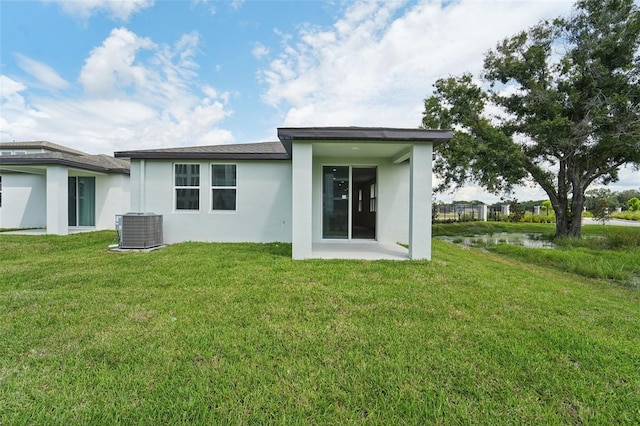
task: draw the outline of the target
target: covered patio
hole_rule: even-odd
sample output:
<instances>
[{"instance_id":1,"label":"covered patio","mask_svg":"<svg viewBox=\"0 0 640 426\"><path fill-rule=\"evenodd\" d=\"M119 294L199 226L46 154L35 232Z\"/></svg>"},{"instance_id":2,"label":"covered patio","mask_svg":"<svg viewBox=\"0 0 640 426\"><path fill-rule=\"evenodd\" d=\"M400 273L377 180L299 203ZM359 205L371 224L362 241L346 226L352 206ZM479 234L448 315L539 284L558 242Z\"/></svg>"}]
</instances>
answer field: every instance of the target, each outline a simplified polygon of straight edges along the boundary
<instances>
[{"instance_id":1,"label":"covered patio","mask_svg":"<svg viewBox=\"0 0 640 426\"><path fill-rule=\"evenodd\" d=\"M312 249L311 258L318 259L347 259L370 260L409 260L409 250L398 244L373 241L364 241L350 240L352 241L322 242L317 242L312 244Z\"/></svg>"},{"instance_id":2,"label":"covered patio","mask_svg":"<svg viewBox=\"0 0 640 426\"><path fill-rule=\"evenodd\" d=\"M292 255L293 259L325 258L418 260L431 258L431 222L432 158L434 146L451 138L453 132L446 130L346 127L323 127L319 128L278 128L278 137L290 154L292 161ZM405 249L396 243L407 245L409 249Z\"/></svg>"},{"instance_id":3,"label":"covered patio","mask_svg":"<svg viewBox=\"0 0 640 426\"><path fill-rule=\"evenodd\" d=\"M0 232L0 235L47 235L47 228L33 228L31 229L22 229L10 231ZM96 231L96 227L68 227L68 234L75 234L80 233L91 232Z\"/></svg>"}]
</instances>

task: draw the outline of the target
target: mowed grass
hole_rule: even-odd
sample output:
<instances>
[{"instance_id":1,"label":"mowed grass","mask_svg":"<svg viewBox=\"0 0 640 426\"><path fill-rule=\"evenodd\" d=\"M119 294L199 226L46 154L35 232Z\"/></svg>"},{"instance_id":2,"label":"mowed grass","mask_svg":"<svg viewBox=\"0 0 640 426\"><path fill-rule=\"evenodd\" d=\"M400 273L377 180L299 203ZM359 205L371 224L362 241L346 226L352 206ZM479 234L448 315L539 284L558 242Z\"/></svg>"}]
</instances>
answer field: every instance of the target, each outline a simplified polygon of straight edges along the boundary
<instances>
[{"instance_id":1,"label":"mowed grass","mask_svg":"<svg viewBox=\"0 0 640 426\"><path fill-rule=\"evenodd\" d=\"M112 231L64 236L0 236L0 424L410 424L531 424L637 424L640 420L640 294L639 290L566 273L492 253L470 250L433 240L433 262L291 260L288 244L177 244L149 253L108 253L106 247L116 239Z\"/></svg>"},{"instance_id":2,"label":"mowed grass","mask_svg":"<svg viewBox=\"0 0 640 426\"><path fill-rule=\"evenodd\" d=\"M562 271L574 273L586 277L613 280L624 285L640 288L640 227L590 225L582 227L583 238L553 238L556 225L523 223L478 222L474 223L458 223L443 225L434 225L433 231L434 235L469 236L502 232L513 232L531 234L543 239L553 240L558 248L551 250L542 248L536 249L513 245L501 244L485 246L484 248L509 258L541 266L554 268Z\"/></svg>"}]
</instances>

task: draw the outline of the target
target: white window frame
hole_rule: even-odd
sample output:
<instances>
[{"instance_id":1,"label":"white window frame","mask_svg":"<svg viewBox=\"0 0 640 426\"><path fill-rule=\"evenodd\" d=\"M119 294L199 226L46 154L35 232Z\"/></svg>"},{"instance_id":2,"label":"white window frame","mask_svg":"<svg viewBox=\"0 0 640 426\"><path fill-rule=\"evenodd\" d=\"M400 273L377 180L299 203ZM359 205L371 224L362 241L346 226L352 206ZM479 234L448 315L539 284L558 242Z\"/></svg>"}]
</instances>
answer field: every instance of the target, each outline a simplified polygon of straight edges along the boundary
<instances>
[{"instance_id":1,"label":"white window frame","mask_svg":"<svg viewBox=\"0 0 640 426\"><path fill-rule=\"evenodd\" d=\"M198 213L201 211L202 203L202 196L201 192L202 176L201 167L200 163L186 162L177 162L172 164L173 171L172 175L173 191L173 212L178 213ZM176 166L180 165L198 166L198 186L180 186L176 185ZM177 191L181 189L198 189L198 209L177 209Z\"/></svg>"},{"instance_id":2,"label":"white window frame","mask_svg":"<svg viewBox=\"0 0 640 426\"><path fill-rule=\"evenodd\" d=\"M369 212L372 213L377 212L377 183L374 183L370 185L370 193L369 208Z\"/></svg>"},{"instance_id":3,"label":"white window frame","mask_svg":"<svg viewBox=\"0 0 640 426\"><path fill-rule=\"evenodd\" d=\"M238 212L238 185L239 175L238 171L239 169L237 163L211 163L209 171L210 171L210 201L209 205L210 213L219 214L234 214ZM214 192L217 189L235 189L235 210L227 210L215 209L213 208ZM214 166L234 166L235 170L235 186L227 186L213 185L213 181L215 175L213 170Z\"/></svg>"},{"instance_id":4,"label":"white window frame","mask_svg":"<svg viewBox=\"0 0 640 426\"><path fill-rule=\"evenodd\" d=\"M2 206L2 177L0 174L0 209Z\"/></svg>"}]
</instances>

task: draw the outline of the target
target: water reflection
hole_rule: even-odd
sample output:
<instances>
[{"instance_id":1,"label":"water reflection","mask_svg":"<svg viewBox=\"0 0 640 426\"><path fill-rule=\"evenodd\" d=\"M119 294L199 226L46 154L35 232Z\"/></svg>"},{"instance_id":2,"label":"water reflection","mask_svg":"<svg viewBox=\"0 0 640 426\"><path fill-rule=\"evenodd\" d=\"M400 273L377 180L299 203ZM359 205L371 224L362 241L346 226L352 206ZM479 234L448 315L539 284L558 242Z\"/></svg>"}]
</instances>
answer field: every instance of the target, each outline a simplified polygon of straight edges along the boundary
<instances>
[{"instance_id":1,"label":"water reflection","mask_svg":"<svg viewBox=\"0 0 640 426\"><path fill-rule=\"evenodd\" d=\"M499 233L476 235L470 237L452 236L441 236L435 237L441 240L460 245L471 247L484 246L494 244L500 244L517 245L529 248L539 248L550 249L555 248L555 244L551 241L544 239L542 234L536 233L508 233Z\"/></svg>"}]
</instances>

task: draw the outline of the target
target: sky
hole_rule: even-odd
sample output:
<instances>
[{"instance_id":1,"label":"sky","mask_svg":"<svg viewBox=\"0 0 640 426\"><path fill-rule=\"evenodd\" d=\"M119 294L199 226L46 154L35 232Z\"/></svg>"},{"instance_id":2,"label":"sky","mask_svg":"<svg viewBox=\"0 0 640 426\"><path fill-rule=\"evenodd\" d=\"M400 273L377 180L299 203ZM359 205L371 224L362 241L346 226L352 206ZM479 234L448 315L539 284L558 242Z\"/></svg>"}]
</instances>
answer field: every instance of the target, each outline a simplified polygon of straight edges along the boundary
<instances>
[{"instance_id":1,"label":"sky","mask_svg":"<svg viewBox=\"0 0 640 426\"><path fill-rule=\"evenodd\" d=\"M46 140L94 154L113 155L113 151L277 140L276 127L337 126L418 127L421 123L423 103L438 78L470 72L478 76L485 53L499 41L548 18L569 14L574 3L563 0L394 0L372 1L316 0L305 1L207 0L0 0L0 141ZM442 201L478 199L492 203L499 199L471 186L437 197ZM640 171L622 170L620 183L608 186L615 191L640 188ZM520 200L545 199L547 195L534 187L520 187L514 195Z\"/></svg>"}]
</instances>

